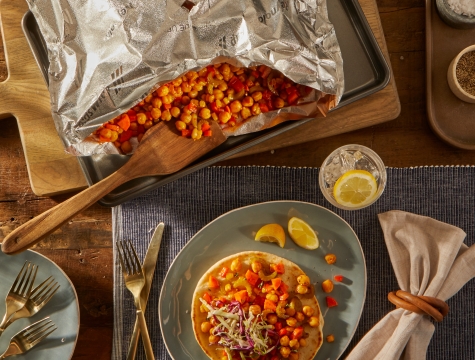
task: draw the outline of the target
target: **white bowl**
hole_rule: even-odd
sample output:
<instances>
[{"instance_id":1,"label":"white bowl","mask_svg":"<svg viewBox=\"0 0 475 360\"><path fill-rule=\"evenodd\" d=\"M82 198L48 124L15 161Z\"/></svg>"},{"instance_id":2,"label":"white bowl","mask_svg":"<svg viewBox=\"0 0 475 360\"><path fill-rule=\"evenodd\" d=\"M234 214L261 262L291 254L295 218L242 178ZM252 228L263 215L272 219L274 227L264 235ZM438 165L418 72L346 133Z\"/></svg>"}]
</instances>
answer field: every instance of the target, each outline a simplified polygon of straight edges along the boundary
<instances>
[{"instance_id":1,"label":"white bowl","mask_svg":"<svg viewBox=\"0 0 475 360\"><path fill-rule=\"evenodd\" d=\"M475 96L465 91L460 85L457 79L456 74L456 67L461 57L466 53L471 51L475 51L475 44L462 50L452 61L449 66L447 74L447 78L449 86L453 93L460 99L466 102L475 103Z\"/></svg>"}]
</instances>

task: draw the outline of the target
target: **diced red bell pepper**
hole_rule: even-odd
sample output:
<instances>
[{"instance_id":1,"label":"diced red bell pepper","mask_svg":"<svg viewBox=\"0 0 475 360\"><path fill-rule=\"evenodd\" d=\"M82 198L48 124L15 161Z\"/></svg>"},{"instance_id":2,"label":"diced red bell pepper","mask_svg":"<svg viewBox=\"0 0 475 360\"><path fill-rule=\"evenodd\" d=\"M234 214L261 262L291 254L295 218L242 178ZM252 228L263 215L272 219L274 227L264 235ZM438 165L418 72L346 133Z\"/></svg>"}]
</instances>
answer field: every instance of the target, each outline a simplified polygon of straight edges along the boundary
<instances>
[{"instance_id":1,"label":"diced red bell pepper","mask_svg":"<svg viewBox=\"0 0 475 360\"><path fill-rule=\"evenodd\" d=\"M278 331L280 331L283 327L282 323L278 322L273 326L275 326L275 330Z\"/></svg>"},{"instance_id":2,"label":"diced red bell pepper","mask_svg":"<svg viewBox=\"0 0 475 360\"><path fill-rule=\"evenodd\" d=\"M259 106L261 110L262 114L263 113L269 112L269 110L268 106L264 103L260 103Z\"/></svg>"},{"instance_id":3,"label":"diced red bell pepper","mask_svg":"<svg viewBox=\"0 0 475 360\"><path fill-rule=\"evenodd\" d=\"M153 120L152 115L151 117L151 112L149 111L148 110L145 114L147 118L147 120Z\"/></svg>"},{"instance_id":4,"label":"diced red bell pepper","mask_svg":"<svg viewBox=\"0 0 475 360\"><path fill-rule=\"evenodd\" d=\"M256 79L260 77L260 73L258 71L254 70L250 73L256 78Z\"/></svg>"},{"instance_id":5,"label":"diced red bell pepper","mask_svg":"<svg viewBox=\"0 0 475 360\"><path fill-rule=\"evenodd\" d=\"M267 299L265 299L264 304L264 309L267 309L272 311L276 311L276 304L273 302Z\"/></svg>"},{"instance_id":6,"label":"diced red bell pepper","mask_svg":"<svg viewBox=\"0 0 475 360\"><path fill-rule=\"evenodd\" d=\"M212 102L210 105L212 111L215 112L219 112L219 108L217 107L216 102Z\"/></svg>"},{"instance_id":7,"label":"diced red bell pepper","mask_svg":"<svg viewBox=\"0 0 475 360\"><path fill-rule=\"evenodd\" d=\"M299 97L299 94L297 93L291 93L290 95L289 93L287 100L290 103L288 104L292 104L296 103Z\"/></svg>"},{"instance_id":8,"label":"diced red bell pepper","mask_svg":"<svg viewBox=\"0 0 475 360\"><path fill-rule=\"evenodd\" d=\"M215 67L213 65L209 65L206 67L207 69L208 74L213 74L217 71L215 71Z\"/></svg>"},{"instance_id":9,"label":"diced red bell pepper","mask_svg":"<svg viewBox=\"0 0 475 360\"><path fill-rule=\"evenodd\" d=\"M229 80L228 84L237 92L239 92L245 88L244 84L242 82L238 77L234 76Z\"/></svg>"},{"instance_id":10,"label":"diced red bell pepper","mask_svg":"<svg viewBox=\"0 0 475 360\"><path fill-rule=\"evenodd\" d=\"M193 103L190 102L185 108L189 110L190 112L195 113L197 110L197 106Z\"/></svg>"},{"instance_id":11,"label":"diced red bell pepper","mask_svg":"<svg viewBox=\"0 0 475 360\"><path fill-rule=\"evenodd\" d=\"M134 133L130 130L126 130L128 131L124 131L121 135L120 133L119 141L122 142L128 141L132 136L133 134Z\"/></svg>"},{"instance_id":12,"label":"diced red bell pepper","mask_svg":"<svg viewBox=\"0 0 475 360\"><path fill-rule=\"evenodd\" d=\"M211 303L212 299L212 298L206 291L203 295L203 299L209 304Z\"/></svg>"},{"instance_id":13,"label":"diced red bell pepper","mask_svg":"<svg viewBox=\"0 0 475 360\"><path fill-rule=\"evenodd\" d=\"M288 95L295 93L298 93L298 91L296 87L294 86L289 86L291 87L287 87L285 90Z\"/></svg>"},{"instance_id":14,"label":"diced red bell pepper","mask_svg":"<svg viewBox=\"0 0 475 360\"><path fill-rule=\"evenodd\" d=\"M266 89L267 90L264 90L262 94L262 98L267 101L271 99L272 95L272 92L271 91Z\"/></svg>"},{"instance_id":15,"label":"diced red bell pepper","mask_svg":"<svg viewBox=\"0 0 475 360\"><path fill-rule=\"evenodd\" d=\"M299 327L295 328L291 335L291 339L300 339L303 335L303 329L302 327Z\"/></svg>"},{"instance_id":16,"label":"diced red bell pepper","mask_svg":"<svg viewBox=\"0 0 475 360\"><path fill-rule=\"evenodd\" d=\"M117 125L125 131L126 131L129 129L130 125L130 119L128 115L126 114L125 114L121 116L121 118L117 124Z\"/></svg>"},{"instance_id":17,"label":"diced red bell pepper","mask_svg":"<svg viewBox=\"0 0 475 360\"><path fill-rule=\"evenodd\" d=\"M204 132L210 129L210 127L209 123L206 122L202 124L201 130Z\"/></svg>"},{"instance_id":18,"label":"diced red bell pepper","mask_svg":"<svg viewBox=\"0 0 475 360\"><path fill-rule=\"evenodd\" d=\"M273 278L275 279L271 279L272 285L276 291L279 288L282 282L282 279L280 278Z\"/></svg>"},{"instance_id":19,"label":"diced red bell pepper","mask_svg":"<svg viewBox=\"0 0 475 360\"><path fill-rule=\"evenodd\" d=\"M137 120L137 116L135 115L129 115L130 122L136 122Z\"/></svg>"},{"instance_id":20,"label":"diced red bell pepper","mask_svg":"<svg viewBox=\"0 0 475 360\"><path fill-rule=\"evenodd\" d=\"M279 274L284 274L285 272L285 268L283 263L280 263L276 264L272 264L270 265L271 271L275 271Z\"/></svg>"},{"instance_id":21,"label":"diced red bell pepper","mask_svg":"<svg viewBox=\"0 0 475 360\"><path fill-rule=\"evenodd\" d=\"M172 104L162 104L162 107L167 110L171 109L172 108Z\"/></svg>"},{"instance_id":22,"label":"diced red bell pepper","mask_svg":"<svg viewBox=\"0 0 475 360\"><path fill-rule=\"evenodd\" d=\"M203 136L206 137L211 137L212 135L212 130L207 130L203 132Z\"/></svg>"},{"instance_id":23,"label":"diced red bell pepper","mask_svg":"<svg viewBox=\"0 0 475 360\"><path fill-rule=\"evenodd\" d=\"M338 305L337 301L332 297L327 295L326 300L327 305L329 308L334 307Z\"/></svg>"},{"instance_id":24,"label":"diced red bell pepper","mask_svg":"<svg viewBox=\"0 0 475 360\"><path fill-rule=\"evenodd\" d=\"M288 294L290 293L283 293L279 298L279 300L284 301L288 299L290 295Z\"/></svg>"},{"instance_id":25,"label":"diced red bell pepper","mask_svg":"<svg viewBox=\"0 0 475 360\"><path fill-rule=\"evenodd\" d=\"M247 290L243 290L235 293L234 296L235 300L243 304L247 301L248 297L248 295Z\"/></svg>"},{"instance_id":26,"label":"diced red bell pepper","mask_svg":"<svg viewBox=\"0 0 475 360\"><path fill-rule=\"evenodd\" d=\"M334 277L335 281L342 282L344 277L341 275L335 275Z\"/></svg>"},{"instance_id":27,"label":"diced red bell pepper","mask_svg":"<svg viewBox=\"0 0 475 360\"><path fill-rule=\"evenodd\" d=\"M280 337L287 335L288 332L287 331L284 327L282 330L281 328L278 332Z\"/></svg>"},{"instance_id":28,"label":"diced red bell pepper","mask_svg":"<svg viewBox=\"0 0 475 360\"><path fill-rule=\"evenodd\" d=\"M208 287L211 289L215 288L219 288L220 287L219 282L214 276L210 275L209 278L208 283Z\"/></svg>"},{"instance_id":29,"label":"diced red bell pepper","mask_svg":"<svg viewBox=\"0 0 475 360\"><path fill-rule=\"evenodd\" d=\"M227 267L223 267L220 272L219 275L221 277L225 278L228 272L229 272L229 268Z\"/></svg>"},{"instance_id":30,"label":"diced red bell pepper","mask_svg":"<svg viewBox=\"0 0 475 360\"><path fill-rule=\"evenodd\" d=\"M256 284L260 279L258 275L249 269L248 269L245 275L246 280L253 286L257 285Z\"/></svg>"},{"instance_id":31,"label":"diced red bell pepper","mask_svg":"<svg viewBox=\"0 0 475 360\"><path fill-rule=\"evenodd\" d=\"M136 115L136 111L132 109L129 109L127 112L127 113L129 116L134 115Z\"/></svg>"},{"instance_id":32,"label":"diced red bell pepper","mask_svg":"<svg viewBox=\"0 0 475 360\"><path fill-rule=\"evenodd\" d=\"M144 125L140 125L140 124L138 125L136 130L138 134L143 133L145 133L145 130Z\"/></svg>"},{"instance_id":33,"label":"diced red bell pepper","mask_svg":"<svg viewBox=\"0 0 475 360\"><path fill-rule=\"evenodd\" d=\"M264 305L265 298L264 300L264 298L260 296L256 296L254 300L254 304L257 305L258 305L262 308Z\"/></svg>"},{"instance_id":34,"label":"diced red bell pepper","mask_svg":"<svg viewBox=\"0 0 475 360\"><path fill-rule=\"evenodd\" d=\"M188 129L183 129L185 130L181 130L181 136L185 137L189 137L191 135L191 131Z\"/></svg>"}]
</instances>

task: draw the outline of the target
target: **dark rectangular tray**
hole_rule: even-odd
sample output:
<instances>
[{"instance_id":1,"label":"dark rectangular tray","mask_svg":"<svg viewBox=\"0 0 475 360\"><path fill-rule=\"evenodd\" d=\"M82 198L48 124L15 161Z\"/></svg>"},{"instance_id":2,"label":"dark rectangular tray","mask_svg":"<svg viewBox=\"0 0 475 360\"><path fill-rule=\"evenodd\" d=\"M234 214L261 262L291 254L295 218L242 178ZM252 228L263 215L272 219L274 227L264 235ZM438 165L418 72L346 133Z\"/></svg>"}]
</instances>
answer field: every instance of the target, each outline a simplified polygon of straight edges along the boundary
<instances>
[{"instance_id":1,"label":"dark rectangular tray","mask_svg":"<svg viewBox=\"0 0 475 360\"><path fill-rule=\"evenodd\" d=\"M333 23L341 49L344 65L345 91L339 104L333 111L355 101L372 94L382 89L388 84L390 77L390 69L369 26L357 0L329 0L327 3L330 21ZM122 185L101 199L99 203L105 206L114 206L175 180L197 170L227 158L259 143L310 121L318 121L318 119L306 119L298 121L290 121L270 129L255 133L228 138L224 143L192 164L182 170L170 175L145 177L132 180ZM77 157L89 185L96 183L114 172L129 160L129 156L113 155L96 155L85 157ZM37 62L43 74L45 81L48 82L48 69L49 63L46 45L38 27L36 20L31 12L27 12L23 19L22 27Z\"/></svg>"}]
</instances>

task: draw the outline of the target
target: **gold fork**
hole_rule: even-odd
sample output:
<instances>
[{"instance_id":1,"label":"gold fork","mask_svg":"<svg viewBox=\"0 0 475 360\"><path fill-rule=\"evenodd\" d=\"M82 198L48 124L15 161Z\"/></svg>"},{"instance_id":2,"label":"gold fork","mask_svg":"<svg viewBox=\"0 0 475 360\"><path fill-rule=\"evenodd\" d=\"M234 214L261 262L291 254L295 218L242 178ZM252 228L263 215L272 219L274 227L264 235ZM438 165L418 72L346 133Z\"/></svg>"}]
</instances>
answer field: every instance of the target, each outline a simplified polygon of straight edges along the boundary
<instances>
[{"instance_id":1,"label":"gold fork","mask_svg":"<svg viewBox=\"0 0 475 360\"><path fill-rule=\"evenodd\" d=\"M55 279L51 276L44 281L32 290L30 296L26 302L23 308L14 313L10 318L4 325L3 330L7 328L10 324L17 320L21 318L26 318L30 317L34 315L39 311L49 302L60 286L57 282L54 282Z\"/></svg>"},{"instance_id":2,"label":"gold fork","mask_svg":"<svg viewBox=\"0 0 475 360\"><path fill-rule=\"evenodd\" d=\"M49 335L57 329L55 324L47 317L25 328L13 336L7 349L1 356L0 354L0 360L5 358L9 356L21 354L26 352L32 348Z\"/></svg>"},{"instance_id":3,"label":"gold fork","mask_svg":"<svg viewBox=\"0 0 475 360\"><path fill-rule=\"evenodd\" d=\"M8 321L13 314L24 307L31 293L33 284L35 280L38 268L37 266L27 261L26 261L16 278L12 286L5 299L6 305L6 312L0 325L0 335L2 334Z\"/></svg>"},{"instance_id":4,"label":"gold fork","mask_svg":"<svg viewBox=\"0 0 475 360\"><path fill-rule=\"evenodd\" d=\"M133 246L130 242L125 241L121 242L119 241L117 244L118 253L122 271L127 289L133 294L138 319L147 360L154 360L153 351L144 315L141 306L140 294L145 284L145 279L141 265L137 255Z\"/></svg>"}]
</instances>

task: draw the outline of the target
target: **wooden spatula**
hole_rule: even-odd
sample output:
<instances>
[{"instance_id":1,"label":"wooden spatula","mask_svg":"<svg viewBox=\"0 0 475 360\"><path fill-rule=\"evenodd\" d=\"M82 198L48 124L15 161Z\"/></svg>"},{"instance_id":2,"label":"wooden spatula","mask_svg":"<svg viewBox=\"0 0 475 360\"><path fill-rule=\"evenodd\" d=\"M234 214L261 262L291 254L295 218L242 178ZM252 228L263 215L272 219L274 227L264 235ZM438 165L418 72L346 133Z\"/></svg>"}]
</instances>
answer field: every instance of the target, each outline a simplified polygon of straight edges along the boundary
<instances>
[{"instance_id":1,"label":"wooden spatula","mask_svg":"<svg viewBox=\"0 0 475 360\"><path fill-rule=\"evenodd\" d=\"M91 205L120 185L128 181L138 177L170 174L183 168L225 141L226 137L216 122L210 122L213 135L196 141L177 135L173 122L160 122L147 132L134 153L127 163L111 175L76 195L34 218L21 226L5 237L2 246L2 251L7 254L14 254L24 251L54 231L71 218Z\"/></svg>"}]
</instances>

